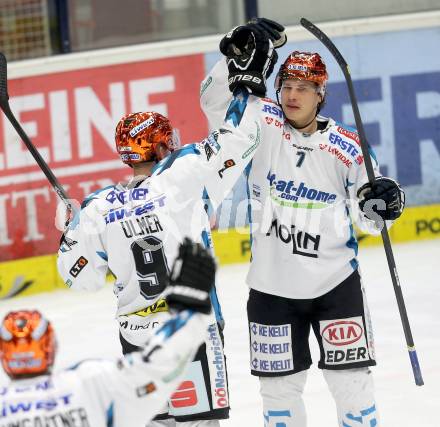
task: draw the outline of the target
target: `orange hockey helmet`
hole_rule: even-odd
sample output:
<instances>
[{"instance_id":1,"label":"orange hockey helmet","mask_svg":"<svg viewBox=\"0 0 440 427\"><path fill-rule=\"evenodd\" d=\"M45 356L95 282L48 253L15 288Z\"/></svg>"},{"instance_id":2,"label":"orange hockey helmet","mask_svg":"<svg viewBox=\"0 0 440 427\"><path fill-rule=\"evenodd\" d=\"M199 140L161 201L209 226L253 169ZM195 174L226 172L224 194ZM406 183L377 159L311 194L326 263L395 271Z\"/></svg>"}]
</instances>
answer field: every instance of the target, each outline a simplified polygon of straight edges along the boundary
<instances>
[{"instance_id":1,"label":"orange hockey helmet","mask_svg":"<svg viewBox=\"0 0 440 427\"><path fill-rule=\"evenodd\" d=\"M35 376L50 372L54 362L57 346L54 332L50 322L43 317L40 312L36 311L22 310L8 313L3 320L0 331L0 357L4 371L12 378Z\"/></svg>"},{"instance_id":2,"label":"orange hockey helmet","mask_svg":"<svg viewBox=\"0 0 440 427\"><path fill-rule=\"evenodd\" d=\"M116 127L115 138L116 148L123 162L129 165L157 160L157 149L161 144L170 151L174 151L179 145L178 137L174 131L168 118L156 112L137 112L123 116Z\"/></svg>"},{"instance_id":3,"label":"orange hockey helmet","mask_svg":"<svg viewBox=\"0 0 440 427\"><path fill-rule=\"evenodd\" d=\"M326 70L326 66L321 57L318 53L293 51L287 58L280 68L275 81L275 87L278 91L281 87L283 80L290 79L297 79L309 81L316 83L319 89L319 93L324 97L325 96L326 84L328 79L328 75Z\"/></svg>"}]
</instances>

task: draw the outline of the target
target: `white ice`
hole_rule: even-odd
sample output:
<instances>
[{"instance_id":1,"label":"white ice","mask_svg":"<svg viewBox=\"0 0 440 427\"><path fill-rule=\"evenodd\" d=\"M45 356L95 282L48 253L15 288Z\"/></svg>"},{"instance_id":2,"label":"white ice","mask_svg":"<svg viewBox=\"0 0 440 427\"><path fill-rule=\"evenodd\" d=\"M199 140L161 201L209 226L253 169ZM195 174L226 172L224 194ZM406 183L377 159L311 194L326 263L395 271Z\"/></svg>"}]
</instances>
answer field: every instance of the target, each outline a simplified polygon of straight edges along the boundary
<instances>
[{"instance_id":1,"label":"white ice","mask_svg":"<svg viewBox=\"0 0 440 427\"><path fill-rule=\"evenodd\" d=\"M394 252L409 318L425 383L423 387L415 386L393 289L383 248L379 247L361 249L359 258L373 322L378 366L373 369L377 393L377 402L381 415L381 425L389 427L440 427L440 288L439 272L440 258L440 239L428 241L394 245ZM8 310L23 308L38 308L53 322L56 329L59 343L59 352L56 365L58 370L84 358L97 357L113 358L120 355L117 327L114 317L115 299L109 285L102 290L92 294L77 293L69 290L18 298L1 302L0 309L1 318ZM224 427L263 426L261 403L258 391L258 380L249 374L248 336L245 309L248 290L244 282L247 269L246 265L223 266L219 272L219 293L226 322L225 338L229 372L230 394L232 409L230 419L221 423ZM309 427L337 426L334 404L317 365L318 349L312 335L311 344L315 364L310 369L304 397L308 415ZM6 376L0 372L0 383L7 382Z\"/></svg>"}]
</instances>

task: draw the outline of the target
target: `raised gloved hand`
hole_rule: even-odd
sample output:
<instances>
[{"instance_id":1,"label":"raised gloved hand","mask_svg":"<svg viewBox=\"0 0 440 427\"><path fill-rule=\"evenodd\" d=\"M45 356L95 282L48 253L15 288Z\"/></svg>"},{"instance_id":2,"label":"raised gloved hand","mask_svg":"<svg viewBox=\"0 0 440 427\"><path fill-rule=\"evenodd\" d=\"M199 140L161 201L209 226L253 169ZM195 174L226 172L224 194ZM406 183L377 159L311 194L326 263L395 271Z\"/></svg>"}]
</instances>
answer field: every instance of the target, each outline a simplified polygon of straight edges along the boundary
<instances>
[{"instance_id":1,"label":"raised gloved hand","mask_svg":"<svg viewBox=\"0 0 440 427\"><path fill-rule=\"evenodd\" d=\"M170 277L170 282L165 291L166 300L171 309L179 310L189 309L207 314L211 312L211 303L209 293L214 283L216 268L216 263L210 252L199 244L194 242L186 237L179 248L179 253L174 263Z\"/></svg>"},{"instance_id":2,"label":"raised gloved hand","mask_svg":"<svg viewBox=\"0 0 440 427\"><path fill-rule=\"evenodd\" d=\"M368 219L374 219L371 214L373 212L379 215L384 220L395 220L400 216L404 208L405 202L405 193L397 182L390 178L384 177L376 177L373 183L367 183L360 187L357 193L357 197L360 199L359 206ZM366 203L374 200L382 200L386 208L382 209L373 203Z\"/></svg>"},{"instance_id":3,"label":"raised gloved hand","mask_svg":"<svg viewBox=\"0 0 440 427\"><path fill-rule=\"evenodd\" d=\"M242 86L246 87L251 93L257 96L265 96L266 92L266 79L272 72L278 56L274 48L274 44L270 36L263 27L261 23L248 23L248 24L236 27L229 32L220 42L220 50L227 58L227 63L229 72L228 81L231 92L234 92L235 88ZM272 30L272 37L274 37L276 30ZM283 37L279 34L278 39Z\"/></svg>"},{"instance_id":4,"label":"raised gloved hand","mask_svg":"<svg viewBox=\"0 0 440 427\"><path fill-rule=\"evenodd\" d=\"M252 18L247 25L252 27L253 26L257 27L266 33L273 43L275 49L282 47L287 41L287 37L285 33L285 27L275 21L265 18Z\"/></svg>"},{"instance_id":5,"label":"raised gloved hand","mask_svg":"<svg viewBox=\"0 0 440 427\"><path fill-rule=\"evenodd\" d=\"M280 24L272 20L265 18L252 18L247 24L236 27L223 37L220 43L220 51L226 56L228 56L228 52L231 44L241 49L246 43L248 33L254 31L261 32L272 41L273 47L276 49L283 46L287 42L287 38L284 32L285 28Z\"/></svg>"}]
</instances>

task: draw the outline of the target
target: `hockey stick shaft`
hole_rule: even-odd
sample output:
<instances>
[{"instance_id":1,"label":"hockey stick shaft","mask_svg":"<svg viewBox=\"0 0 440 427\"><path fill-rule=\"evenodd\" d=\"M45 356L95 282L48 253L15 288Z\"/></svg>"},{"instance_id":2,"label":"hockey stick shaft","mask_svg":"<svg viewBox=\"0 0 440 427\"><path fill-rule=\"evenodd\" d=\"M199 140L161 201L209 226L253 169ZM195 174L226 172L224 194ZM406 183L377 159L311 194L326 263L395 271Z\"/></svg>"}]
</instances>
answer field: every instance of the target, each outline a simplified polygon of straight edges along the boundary
<instances>
[{"instance_id":1,"label":"hockey stick shaft","mask_svg":"<svg viewBox=\"0 0 440 427\"><path fill-rule=\"evenodd\" d=\"M305 28L322 42L335 58L344 75L348 89L352 107L357 130L358 131L361 148L369 181L373 182L375 178L373 167L369 152L368 144L356 97L348 65L344 58L328 36L312 23L305 18L301 18L300 23ZM416 385L420 386L424 384L411 330L401 287L387 228L385 222L384 223L381 234L389 268L402 324L404 332L410 360Z\"/></svg>"},{"instance_id":2,"label":"hockey stick shaft","mask_svg":"<svg viewBox=\"0 0 440 427\"><path fill-rule=\"evenodd\" d=\"M57 179L30 139L25 132L19 122L18 122L10 108L7 87L7 63L6 58L3 53L0 53L0 107L3 111L5 115L24 143L45 175L57 194L69 210L74 208L67 193Z\"/></svg>"}]
</instances>

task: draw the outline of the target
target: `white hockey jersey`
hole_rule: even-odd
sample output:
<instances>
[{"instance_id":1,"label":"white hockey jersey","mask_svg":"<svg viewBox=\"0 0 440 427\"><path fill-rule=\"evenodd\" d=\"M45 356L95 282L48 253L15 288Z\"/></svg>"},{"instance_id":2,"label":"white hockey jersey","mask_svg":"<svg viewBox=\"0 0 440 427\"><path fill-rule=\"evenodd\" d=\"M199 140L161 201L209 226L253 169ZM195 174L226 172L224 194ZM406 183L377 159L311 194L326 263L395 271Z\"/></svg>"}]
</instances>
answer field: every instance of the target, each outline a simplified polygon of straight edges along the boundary
<instances>
[{"instance_id":1,"label":"white hockey jersey","mask_svg":"<svg viewBox=\"0 0 440 427\"><path fill-rule=\"evenodd\" d=\"M67 370L48 376L41 376L33 379L14 381L7 387L0 387L0 427L111 427L144 427L162 408L170 394L175 390L181 380L186 368L205 336L207 316L186 310L174 316L168 315L168 320L149 342L142 352L133 353L116 363L100 360L86 360Z\"/></svg>"},{"instance_id":2,"label":"white hockey jersey","mask_svg":"<svg viewBox=\"0 0 440 427\"><path fill-rule=\"evenodd\" d=\"M252 260L247 279L249 287L262 292L295 299L315 298L326 293L339 284L357 268L357 243L349 213L349 205L357 209L356 193L359 187L368 181L358 137L356 131L324 117L318 117L321 129L312 134L301 133L290 125L278 104L269 99L259 99L259 107L254 119L262 124L261 133L257 138L260 145L255 154L247 175L248 193L251 205L250 221L251 225ZM225 61L221 59L201 84L201 105L213 128L224 118L230 95L227 85L228 72ZM364 218L356 211L357 222L363 230L373 233L379 233L372 222ZM373 165L378 176L378 164L371 151Z\"/></svg>"},{"instance_id":3,"label":"white hockey jersey","mask_svg":"<svg viewBox=\"0 0 440 427\"><path fill-rule=\"evenodd\" d=\"M93 290L103 286L108 268L115 276L114 292L118 300L117 317L145 310L142 315L161 312L164 304L161 295L166 285L168 273L177 255L179 244L187 237L211 247L210 226L205 205L210 202L214 209L228 194L250 160L257 136L260 132L261 126L257 119L258 99L244 92L232 100L227 122L220 122L219 130L212 133L203 142L184 146L157 164L151 176L135 184L110 186L91 195L83 202L81 210L71 223L58 252L58 269L66 284L73 289ZM139 327L146 327L144 321ZM120 318L120 326L125 321Z\"/></svg>"}]
</instances>

